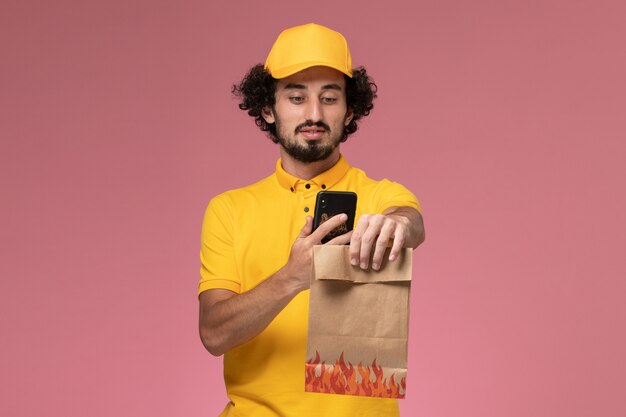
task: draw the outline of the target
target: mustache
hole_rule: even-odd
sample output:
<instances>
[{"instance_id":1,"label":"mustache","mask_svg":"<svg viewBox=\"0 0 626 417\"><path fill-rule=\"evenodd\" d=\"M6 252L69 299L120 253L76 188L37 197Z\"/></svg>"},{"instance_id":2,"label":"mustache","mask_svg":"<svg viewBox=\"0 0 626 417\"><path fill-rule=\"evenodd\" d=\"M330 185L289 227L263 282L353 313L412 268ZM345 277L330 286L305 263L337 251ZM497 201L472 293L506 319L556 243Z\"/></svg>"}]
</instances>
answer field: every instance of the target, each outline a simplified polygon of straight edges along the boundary
<instances>
[{"instance_id":1,"label":"mustache","mask_svg":"<svg viewBox=\"0 0 626 417\"><path fill-rule=\"evenodd\" d=\"M307 120L307 121L299 125L295 128L296 133L300 131L302 128L309 127L320 127L326 130L327 131L331 131L330 126L323 122L322 121L314 122L310 120Z\"/></svg>"}]
</instances>

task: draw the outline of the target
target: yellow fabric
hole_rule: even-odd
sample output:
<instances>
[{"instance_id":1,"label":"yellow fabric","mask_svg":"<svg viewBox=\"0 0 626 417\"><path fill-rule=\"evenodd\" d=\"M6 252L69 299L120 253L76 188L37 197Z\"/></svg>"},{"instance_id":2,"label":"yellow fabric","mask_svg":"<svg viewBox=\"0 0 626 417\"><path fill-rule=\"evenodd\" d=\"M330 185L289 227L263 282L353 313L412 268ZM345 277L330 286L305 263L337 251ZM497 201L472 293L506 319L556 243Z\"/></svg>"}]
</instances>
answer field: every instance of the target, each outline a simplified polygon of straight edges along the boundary
<instances>
[{"instance_id":1,"label":"yellow fabric","mask_svg":"<svg viewBox=\"0 0 626 417\"><path fill-rule=\"evenodd\" d=\"M281 79L313 66L325 66L333 68L352 78L352 61L347 42L342 34L326 27L313 23L290 28L282 31L270 50L264 67L274 78Z\"/></svg>"},{"instance_id":2,"label":"yellow fabric","mask_svg":"<svg viewBox=\"0 0 626 417\"><path fill-rule=\"evenodd\" d=\"M335 166L311 180L301 180L286 173L278 160L275 173L257 183L221 194L212 199L208 206L202 227L201 250L201 277L198 293L211 289L227 289L239 293L250 290L283 266L287 261L291 246L304 224L307 215L313 215L316 195L320 190L353 191L358 194L356 220L364 213L381 213L390 207L409 206L419 210L419 203L412 193L400 184L388 180L376 181L368 178L363 171L350 166L342 156ZM224 354L224 378L230 402L220 416L252 416L256 417L295 416L336 416L399 416L397 400L304 392L304 366L306 359L306 346L309 291L304 291L294 298L260 335Z\"/></svg>"}]
</instances>

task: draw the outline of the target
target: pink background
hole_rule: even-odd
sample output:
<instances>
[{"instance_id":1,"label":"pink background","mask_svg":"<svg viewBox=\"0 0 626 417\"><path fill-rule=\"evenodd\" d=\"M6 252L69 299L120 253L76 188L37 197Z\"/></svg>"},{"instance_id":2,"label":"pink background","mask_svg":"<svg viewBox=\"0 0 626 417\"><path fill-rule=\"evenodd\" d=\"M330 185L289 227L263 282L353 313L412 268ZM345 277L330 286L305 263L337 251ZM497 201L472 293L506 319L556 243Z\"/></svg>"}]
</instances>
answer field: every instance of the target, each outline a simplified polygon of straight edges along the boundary
<instances>
[{"instance_id":1,"label":"pink background","mask_svg":"<svg viewBox=\"0 0 626 417\"><path fill-rule=\"evenodd\" d=\"M626 223L626 123L626 3L621 0L554 1L451 0L362 2L301 2L153 1L3 1L0 10L0 150L1 296L0 416L215 416L227 402L221 377L221 360L205 352L197 335L197 284L200 223L208 198L227 189L247 184L272 172L278 150L236 106L228 88L252 65L263 61L276 35L285 27L314 21L341 30L350 42L356 65L366 65L380 87L376 110L343 148L348 160L376 178L387 177L406 184L423 201L428 241L417 251L412 296L408 393L401 405L404 416L457 417L626 416L626 267L624 259Z\"/></svg>"}]
</instances>

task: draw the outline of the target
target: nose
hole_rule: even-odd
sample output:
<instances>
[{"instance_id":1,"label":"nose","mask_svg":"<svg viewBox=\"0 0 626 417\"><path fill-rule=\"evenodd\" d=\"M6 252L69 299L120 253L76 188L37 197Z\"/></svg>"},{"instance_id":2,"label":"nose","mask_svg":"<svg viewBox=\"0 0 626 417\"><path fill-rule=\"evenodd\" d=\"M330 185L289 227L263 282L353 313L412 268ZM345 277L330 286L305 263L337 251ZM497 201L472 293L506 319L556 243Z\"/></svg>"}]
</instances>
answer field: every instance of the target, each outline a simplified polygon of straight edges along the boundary
<instances>
[{"instance_id":1,"label":"nose","mask_svg":"<svg viewBox=\"0 0 626 417\"><path fill-rule=\"evenodd\" d=\"M307 102L306 117L307 119L316 122L321 121L323 114L322 107L321 103L317 100L310 100Z\"/></svg>"}]
</instances>

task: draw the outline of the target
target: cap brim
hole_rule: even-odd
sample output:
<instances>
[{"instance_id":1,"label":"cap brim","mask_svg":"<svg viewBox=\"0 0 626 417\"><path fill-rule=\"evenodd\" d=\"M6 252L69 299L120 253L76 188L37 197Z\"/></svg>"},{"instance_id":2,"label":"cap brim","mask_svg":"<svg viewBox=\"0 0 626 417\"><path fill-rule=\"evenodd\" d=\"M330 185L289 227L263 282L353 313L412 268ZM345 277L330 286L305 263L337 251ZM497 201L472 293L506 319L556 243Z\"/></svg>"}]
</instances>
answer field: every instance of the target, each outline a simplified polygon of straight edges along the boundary
<instances>
[{"instance_id":1,"label":"cap brim","mask_svg":"<svg viewBox=\"0 0 626 417\"><path fill-rule=\"evenodd\" d=\"M312 67L319 66L323 66L327 67L332 68L352 78L352 69L346 70L345 68L341 68L335 65L331 65L325 62L313 61L312 62L302 63L278 69L269 70L273 78L280 79L288 77L296 73Z\"/></svg>"}]
</instances>

